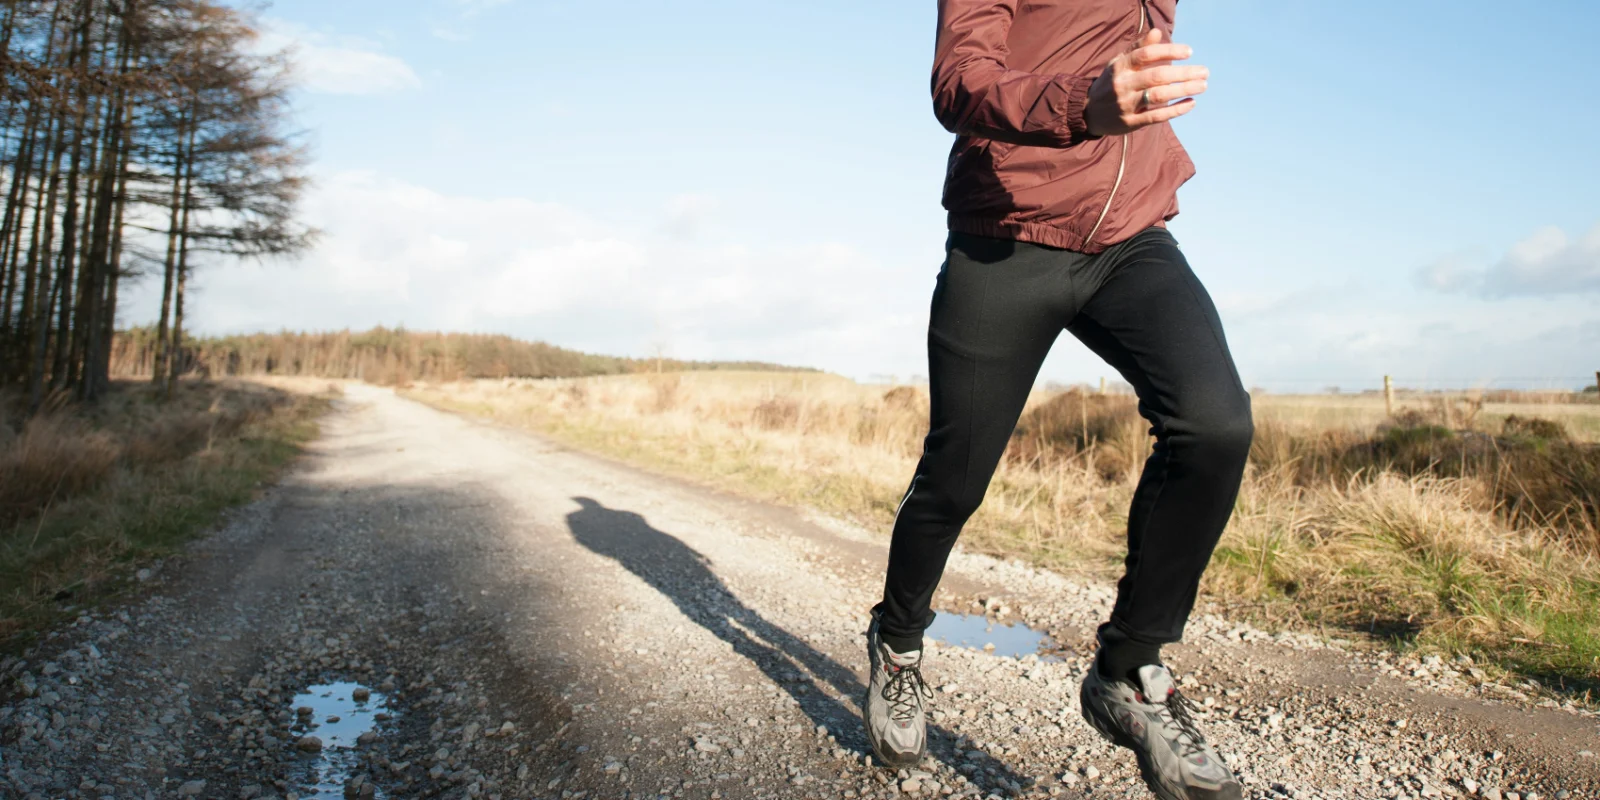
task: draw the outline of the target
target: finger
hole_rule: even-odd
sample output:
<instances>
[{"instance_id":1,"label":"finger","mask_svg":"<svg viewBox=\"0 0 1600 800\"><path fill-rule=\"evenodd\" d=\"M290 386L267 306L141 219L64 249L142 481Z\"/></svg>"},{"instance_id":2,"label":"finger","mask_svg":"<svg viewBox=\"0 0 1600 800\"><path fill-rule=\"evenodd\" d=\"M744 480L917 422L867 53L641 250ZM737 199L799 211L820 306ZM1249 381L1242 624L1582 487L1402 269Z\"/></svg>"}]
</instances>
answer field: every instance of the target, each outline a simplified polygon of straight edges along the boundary
<instances>
[{"instance_id":1,"label":"finger","mask_svg":"<svg viewBox=\"0 0 1600 800\"><path fill-rule=\"evenodd\" d=\"M1149 89L1149 107L1153 108L1166 105L1181 98L1198 96L1206 91L1208 83L1204 80L1193 80L1179 83L1169 84Z\"/></svg>"},{"instance_id":2,"label":"finger","mask_svg":"<svg viewBox=\"0 0 1600 800\"><path fill-rule=\"evenodd\" d=\"M1186 59L1192 57L1192 48L1186 45L1171 43L1145 45L1132 51L1128 55L1129 64L1138 70L1159 62L1167 62Z\"/></svg>"},{"instance_id":3,"label":"finger","mask_svg":"<svg viewBox=\"0 0 1600 800\"><path fill-rule=\"evenodd\" d=\"M1208 79L1209 71L1206 67L1195 65L1170 65L1153 67L1128 74L1118 85L1119 89L1137 91L1169 84Z\"/></svg>"},{"instance_id":4,"label":"finger","mask_svg":"<svg viewBox=\"0 0 1600 800\"><path fill-rule=\"evenodd\" d=\"M1173 104L1156 107L1148 111L1127 117L1125 121L1129 129L1137 129L1173 119L1188 113L1195 107L1195 101L1191 98L1187 98Z\"/></svg>"},{"instance_id":5,"label":"finger","mask_svg":"<svg viewBox=\"0 0 1600 800\"><path fill-rule=\"evenodd\" d=\"M1140 46L1151 46L1161 44L1164 37L1164 32L1159 28L1153 28L1140 40Z\"/></svg>"}]
</instances>

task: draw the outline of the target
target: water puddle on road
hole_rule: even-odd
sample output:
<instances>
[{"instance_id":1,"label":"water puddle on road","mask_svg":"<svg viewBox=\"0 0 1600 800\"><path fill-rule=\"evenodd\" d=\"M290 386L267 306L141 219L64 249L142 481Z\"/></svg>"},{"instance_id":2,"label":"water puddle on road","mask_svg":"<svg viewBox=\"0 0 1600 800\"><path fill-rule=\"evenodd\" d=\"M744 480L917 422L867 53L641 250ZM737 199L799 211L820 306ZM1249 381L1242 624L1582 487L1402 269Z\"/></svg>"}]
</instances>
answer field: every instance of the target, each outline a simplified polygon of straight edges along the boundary
<instances>
[{"instance_id":1,"label":"water puddle on road","mask_svg":"<svg viewBox=\"0 0 1600 800\"><path fill-rule=\"evenodd\" d=\"M978 649L998 655L1019 658L1031 654L1037 655L1042 662L1060 662L1060 658L1050 652L1056 648L1055 642L1047 635L1019 623L1010 624L1000 623L981 614L960 614L940 611L925 635L949 645Z\"/></svg>"},{"instance_id":2,"label":"water puddle on road","mask_svg":"<svg viewBox=\"0 0 1600 800\"><path fill-rule=\"evenodd\" d=\"M360 763L356 747L362 734L375 730L379 714L386 714L387 697L358 684L348 682L311 686L292 700L291 711L296 715L292 730L296 741L305 736L315 736L322 742L320 751L305 753L302 758L308 768L305 780L308 793L301 793L300 798L345 798L345 786ZM386 796L380 789L371 794L358 793L357 796L380 800Z\"/></svg>"}]
</instances>

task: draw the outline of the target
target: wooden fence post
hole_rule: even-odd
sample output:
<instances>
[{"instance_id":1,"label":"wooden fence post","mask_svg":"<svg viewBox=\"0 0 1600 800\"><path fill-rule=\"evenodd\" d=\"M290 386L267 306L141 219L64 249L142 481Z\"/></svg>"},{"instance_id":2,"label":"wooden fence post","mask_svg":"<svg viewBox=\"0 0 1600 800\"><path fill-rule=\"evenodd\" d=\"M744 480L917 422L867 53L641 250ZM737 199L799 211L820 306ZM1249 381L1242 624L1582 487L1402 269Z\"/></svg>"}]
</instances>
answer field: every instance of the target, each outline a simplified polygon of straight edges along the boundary
<instances>
[{"instance_id":1,"label":"wooden fence post","mask_svg":"<svg viewBox=\"0 0 1600 800\"><path fill-rule=\"evenodd\" d=\"M1392 376L1384 375L1384 394L1386 410L1386 414L1392 417L1394 413L1394 394Z\"/></svg>"},{"instance_id":2,"label":"wooden fence post","mask_svg":"<svg viewBox=\"0 0 1600 800\"><path fill-rule=\"evenodd\" d=\"M1105 396L1107 388L1107 379L1102 375L1099 380L1099 389L1098 393ZM1597 372L1597 380L1600 380L1600 372Z\"/></svg>"}]
</instances>

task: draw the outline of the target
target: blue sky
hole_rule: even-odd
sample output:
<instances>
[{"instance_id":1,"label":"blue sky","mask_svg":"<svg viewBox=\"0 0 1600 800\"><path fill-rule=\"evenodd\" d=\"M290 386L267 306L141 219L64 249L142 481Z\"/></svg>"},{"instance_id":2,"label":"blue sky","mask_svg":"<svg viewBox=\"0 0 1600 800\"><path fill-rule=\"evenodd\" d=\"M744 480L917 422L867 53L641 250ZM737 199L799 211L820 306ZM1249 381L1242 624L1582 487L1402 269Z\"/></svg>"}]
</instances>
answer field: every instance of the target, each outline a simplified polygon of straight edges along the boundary
<instances>
[{"instance_id":1,"label":"blue sky","mask_svg":"<svg viewBox=\"0 0 1600 800\"><path fill-rule=\"evenodd\" d=\"M501 332L611 353L773 360L822 367L860 378L925 373L924 324L945 233L938 195L950 136L932 118L927 90L936 12L932 0L808 1L277 0L267 11L263 47L295 46L303 84L299 116L314 146L318 186L307 201L307 219L328 231L321 247L296 264L209 264L197 278L196 325L206 332L387 325ZM1245 381L1279 391L1371 386L1388 372L1413 385L1576 385L1600 365L1600 150L1587 44L1560 36L1600 28L1600 6L1568 0L1527 7L1485 2L1337 3L1184 0L1176 33L1211 70L1210 91L1175 127L1199 167L1172 228L1219 305ZM1041 379L1091 382L1110 372L1064 335ZM131 313L149 315L148 292Z\"/></svg>"}]
</instances>

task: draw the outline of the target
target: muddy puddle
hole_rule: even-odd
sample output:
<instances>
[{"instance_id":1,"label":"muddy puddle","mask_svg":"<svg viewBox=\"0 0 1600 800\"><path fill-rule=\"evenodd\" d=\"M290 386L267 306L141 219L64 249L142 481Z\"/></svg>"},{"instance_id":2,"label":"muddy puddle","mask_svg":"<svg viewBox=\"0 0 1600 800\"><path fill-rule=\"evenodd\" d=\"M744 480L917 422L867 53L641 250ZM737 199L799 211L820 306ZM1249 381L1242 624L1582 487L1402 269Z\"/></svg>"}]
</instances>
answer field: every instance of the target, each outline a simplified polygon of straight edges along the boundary
<instances>
[{"instance_id":1,"label":"muddy puddle","mask_svg":"<svg viewBox=\"0 0 1600 800\"><path fill-rule=\"evenodd\" d=\"M370 732L375 736L378 723L389 716L386 696L354 682L310 686L292 700L291 709L296 716L293 731L296 737L314 736L322 742L320 750L301 749L306 772L302 775L301 798L345 798L346 785L359 766L357 744L364 744L360 737ZM375 787L354 796L378 799L386 797L385 793Z\"/></svg>"},{"instance_id":2,"label":"muddy puddle","mask_svg":"<svg viewBox=\"0 0 1600 800\"><path fill-rule=\"evenodd\" d=\"M1059 646L1047 635L1019 623L1000 623L982 614L960 614L940 611L925 635L948 645L977 649L997 655L1021 658L1027 655L1037 655L1040 661L1057 662L1062 660L1055 654Z\"/></svg>"}]
</instances>

